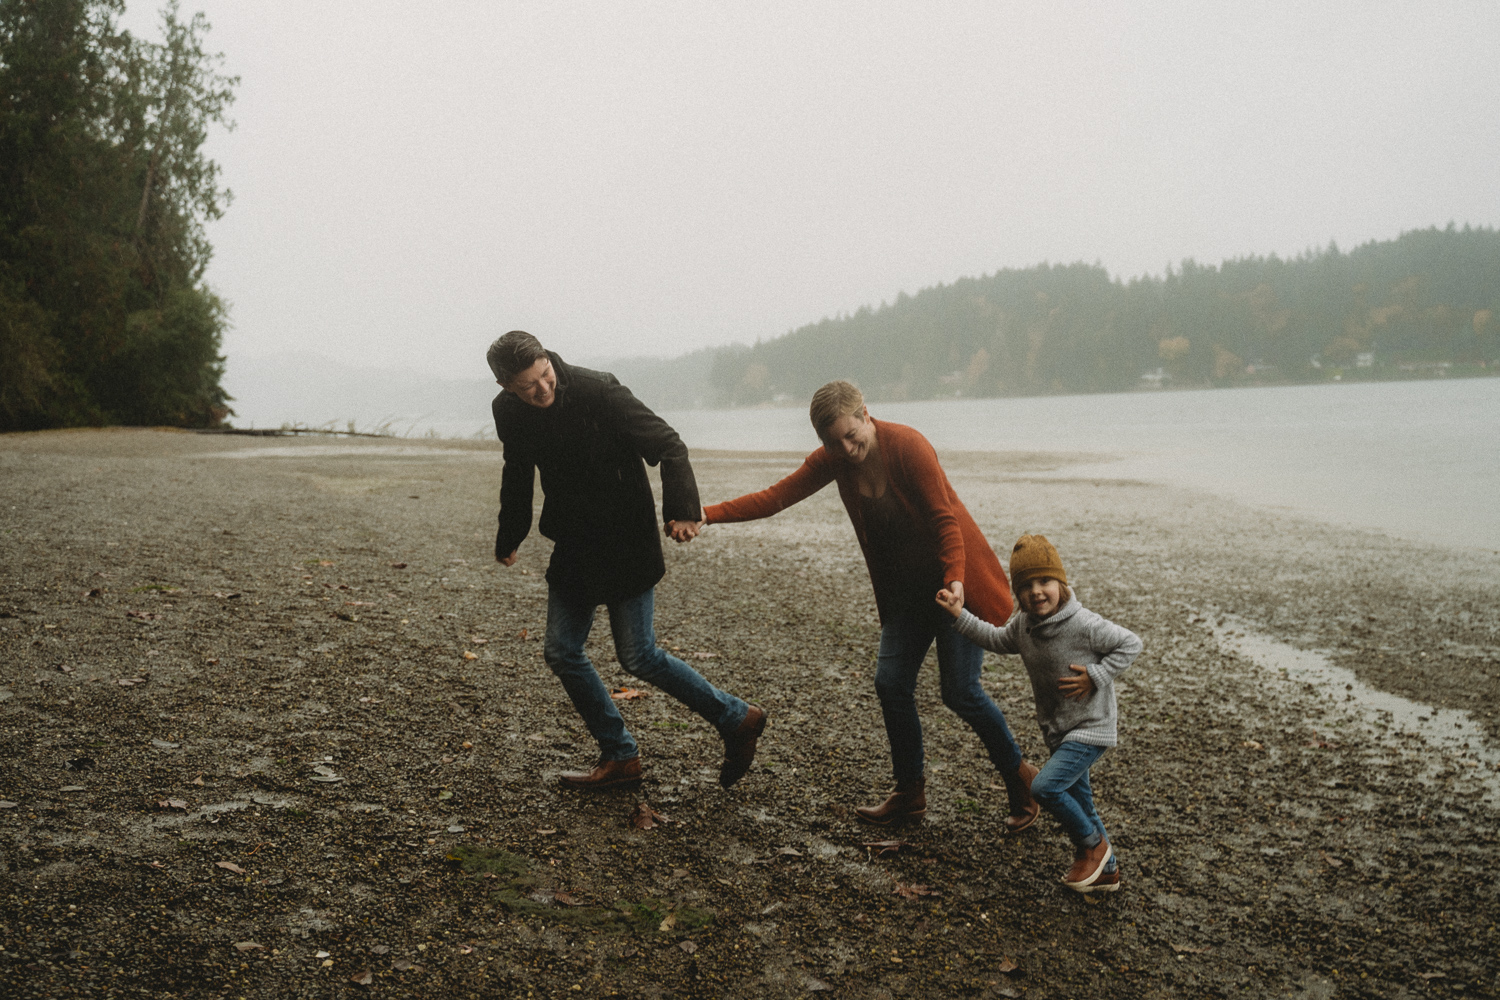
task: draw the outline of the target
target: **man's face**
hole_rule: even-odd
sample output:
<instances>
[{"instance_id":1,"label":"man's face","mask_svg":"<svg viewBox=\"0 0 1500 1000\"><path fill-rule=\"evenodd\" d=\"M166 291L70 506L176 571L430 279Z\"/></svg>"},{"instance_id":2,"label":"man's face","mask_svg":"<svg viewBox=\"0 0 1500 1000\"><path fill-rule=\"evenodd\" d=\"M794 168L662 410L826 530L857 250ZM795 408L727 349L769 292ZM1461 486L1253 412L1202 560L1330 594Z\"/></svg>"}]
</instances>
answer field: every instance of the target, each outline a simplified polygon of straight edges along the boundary
<instances>
[{"instance_id":1,"label":"man's face","mask_svg":"<svg viewBox=\"0 0 1500 1000\"><path fill-rule=\"evenodd\" d=\"M539 408L549 408L555 400L556 376L549 358L544 357L534 362L532 366L517 375L508 383L500 383L506 391L514 394L527 404Z\"/></svg>"}]
</instances>

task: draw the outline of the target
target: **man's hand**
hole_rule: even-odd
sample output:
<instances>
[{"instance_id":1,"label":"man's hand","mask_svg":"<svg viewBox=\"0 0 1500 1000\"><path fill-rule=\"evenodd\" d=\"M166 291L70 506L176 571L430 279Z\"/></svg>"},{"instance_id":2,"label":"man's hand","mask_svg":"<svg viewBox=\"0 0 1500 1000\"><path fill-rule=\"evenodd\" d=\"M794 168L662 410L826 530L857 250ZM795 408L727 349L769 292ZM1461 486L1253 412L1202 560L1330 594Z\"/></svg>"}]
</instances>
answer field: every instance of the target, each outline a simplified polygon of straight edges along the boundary
<instances>
[{"instance_id":1,"label":"man's hand","mask_svg":"<svg viewBox=\"0 0 1500 1000\"><path fill-rule=\"evenodd\" d=\"M689 542L698 535L707 523L706 519L697 522L676 520L665 522L664 533L678 543Z\"/></svg>"},{"instance_id":2,"label":"man's hand","mask_svg":"<svg viewBox=\"0 0 1500 1000\"><path fill-rule=\"evenodd\" d=\"M956 593L948 589L937 591L936 602L955 618L959 617L963 608L963 599L961 594L962 584L956 584L960 592Z\"/></svg>"},{"instance_id":3,"label":"man's hand","mask_svg":"<svg viewBox=\"0 0 1500 1000\"><path fill-rule=\"evenodd\" d=\"M1064 696L1069 699L1084 698L1093 693L1094 685L1085 667L1071 664L1069 668L1076 676L1059 679L1058 685Z\"/></svg>"},{"instance_id":4,"label":"man's hand","mask_svg":"<svg viewBox=\"0 0 1500 1000\"><path fill-rule=\"evenodd\" d=\"M497 561L502 565L507 567L511 566L516 562L518 550L512 550L508 555L502 558L497 557Z\"/></svg>"}]
</instances>

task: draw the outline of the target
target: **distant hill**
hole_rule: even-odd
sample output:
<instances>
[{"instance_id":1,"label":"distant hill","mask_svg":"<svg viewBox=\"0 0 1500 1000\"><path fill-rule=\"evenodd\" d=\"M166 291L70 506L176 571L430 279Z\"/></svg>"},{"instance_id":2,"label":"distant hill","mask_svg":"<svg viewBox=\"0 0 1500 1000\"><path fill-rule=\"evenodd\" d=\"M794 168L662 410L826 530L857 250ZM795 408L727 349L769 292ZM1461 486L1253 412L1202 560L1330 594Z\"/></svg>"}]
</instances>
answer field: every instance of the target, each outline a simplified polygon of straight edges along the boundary
<instances>
[{"instance_id":1,"label":"distant hill","mask_svg":"<svg viewBox=\"0 0 1500 1000\"><path fill-rule=\"evenodd\" d=\"M1080 263L1005 270L898 296L894 302L813 323L756 344L703 349L674 359L567 357L571 362L612 372L656 410L804 403L818 386L834 378L854 379L872 401L1107 392L1161 386L1223 386L1347 379L1404 378L1500 371L1500 231L1452 227L1406 232L1394 240L1366 244L1346 253L1333 245L1292 258L1249 257L1206 266L1187 260L1161 277L1115 280L1100 266ZM448 436L487 435L494 382L485 378L445 379L390 370L356 368L313 353L232 361L223 380L241 425L277 426L285 422L388 427L396 433L435 431Z\"/></svg>"},{"instance_id":2,"label":"distant hill","mask_svg":"<svg viewBox=\"0 0 1500 1000\"><path fill-rule=\"evenodd\" d=\"M711 406L738 406L807 400L816 387L833 378L852 378L874 401L1120 391L1144 385L1220 386L1353 378L1410 377L1459 371L1486 372L1500 362L1500 235L1494 228L1449 228L1407 232L1393 241L1368 243L1346 254L1333 245L1292 258L1250 257L1207 266L1188 260L1162 277L1113 280L1101 266L1080 263L1005 270L928 289L849 316L825 319L749 347L715 351L709 379Z\"/></svg>"}]
</instances>

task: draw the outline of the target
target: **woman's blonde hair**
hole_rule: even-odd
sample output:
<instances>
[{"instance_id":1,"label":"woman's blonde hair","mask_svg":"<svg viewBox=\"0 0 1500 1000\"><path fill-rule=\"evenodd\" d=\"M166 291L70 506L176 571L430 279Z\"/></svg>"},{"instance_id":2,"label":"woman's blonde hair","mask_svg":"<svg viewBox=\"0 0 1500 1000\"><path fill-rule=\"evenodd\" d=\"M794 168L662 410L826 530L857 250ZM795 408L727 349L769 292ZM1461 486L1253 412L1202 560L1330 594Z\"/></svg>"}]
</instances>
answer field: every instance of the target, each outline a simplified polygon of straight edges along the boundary
<instances>
[{"instance_id":1,"label":"woman's blonde hair","mask_svg":"<svg viewBox=\"0 0 1500 1000\"><path fill-rule=\"evenodd\" d=\"M862 394L858 387L849 381L835 380L820 387L814 394L810 403L809 414L815 431L821 440L827 428L841 417L859 412L865 405Z\"/></svg>"}]
</instances>

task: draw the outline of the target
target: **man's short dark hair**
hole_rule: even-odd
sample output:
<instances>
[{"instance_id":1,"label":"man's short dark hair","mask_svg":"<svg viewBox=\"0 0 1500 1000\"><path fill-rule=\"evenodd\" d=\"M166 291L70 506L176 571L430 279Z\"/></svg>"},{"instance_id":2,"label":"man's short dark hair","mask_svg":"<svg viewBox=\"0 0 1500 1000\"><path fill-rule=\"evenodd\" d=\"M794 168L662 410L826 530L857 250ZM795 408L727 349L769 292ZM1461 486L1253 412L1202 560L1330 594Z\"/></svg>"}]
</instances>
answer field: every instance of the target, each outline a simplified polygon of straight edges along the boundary
<instances>
[{"instance_id":1,"label":"man's short dark hair","mask_svg":"<svg viewBox=\"0 0 1500 1000\"><path fill-rule=\"evenodd\" d=\"M498 382L502 385L508 384L538 361L547 357L547 353L539 341L529 333L519 330L512 330L497 338L490 346L487 352L487 361Z\"/></svg>"}]
</instances>

